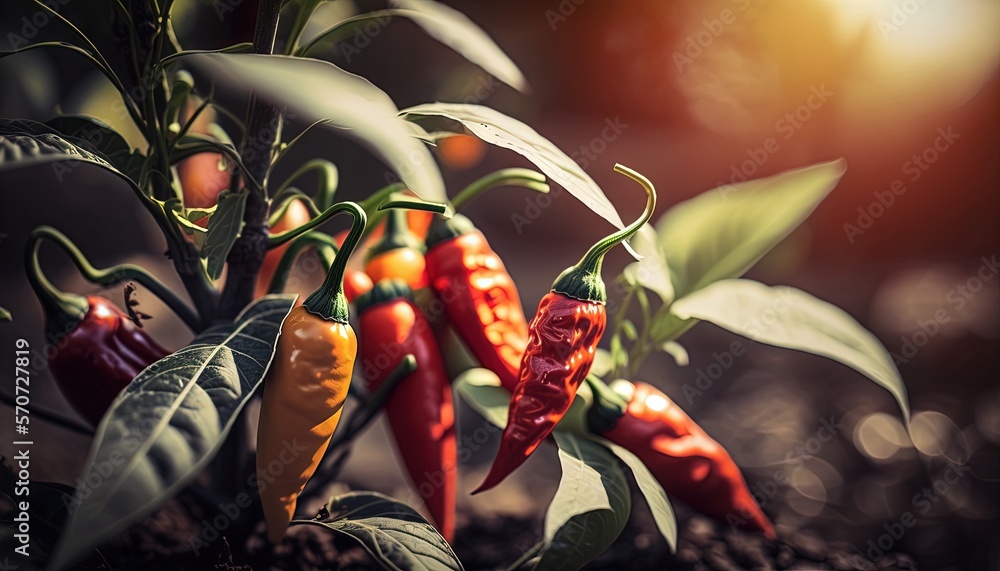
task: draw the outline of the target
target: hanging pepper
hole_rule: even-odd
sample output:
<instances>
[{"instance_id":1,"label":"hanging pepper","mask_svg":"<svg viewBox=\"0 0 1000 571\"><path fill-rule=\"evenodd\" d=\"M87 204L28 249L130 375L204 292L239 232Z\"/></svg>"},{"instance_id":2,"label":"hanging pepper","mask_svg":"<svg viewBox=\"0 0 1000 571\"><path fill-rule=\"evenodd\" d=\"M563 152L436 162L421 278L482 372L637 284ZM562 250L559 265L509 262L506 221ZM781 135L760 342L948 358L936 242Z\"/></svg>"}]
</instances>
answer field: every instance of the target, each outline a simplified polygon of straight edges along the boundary
<instances>
[{"instance_id":1,"label":"hanging pepper","mask_svg":"<svg viewBox=\"0 0 1000 571\"><path fill-rule=\"evenodd\" d=\"M38 257L41 242L47 239L56 242L73 258L76 265L95 281L109 285L130 278L157 288L163 287L133 266L122 266L101 272L94 270L65 236L52 228L40 227L31 232L25 254L26 274L43 307L46 324L46 337L50 345L49 368L60 390L73 409L95 427L119 393L145 368L168 354L147 332L137 327L126 313L106 299L95 296L83 296L62 292L52 285L41 270Z\"/></svg>"},{"instance_id":2,"label":"hanging pepper","mask_svg":"<svg viewBox=\"0 0 1000 571\"><path fill-rule=\"evenodd\" d=\"M281 540L294 513L298 497L321 461L340 419L349 388L357 350L356 335L349 324L348 303L344 295L343 279L349 256L357 245L365 228L366 216L362 208L350 201L333 206L334 212L350 212L355 218L344 245L331 266L324 282L301 306L293 309L283 323L272 364L265 381L257 437L257 475L261 500L270 540L275 543ZM289 443L297 443L305 451L289 453Z\"/></svg>"},{"instance_id":3,"label":"hanging pepper","mask_svg":"<svg viewBox=\"0 0 1000 571\"><path fill-rule=\"evenodd\" d=\"M394 210L389 212L386 218L385 232L379 241L369 251L365 271L375 284L385 279L403 279L411 289L415 291L427 286L423 242L409 230L406 210Z\"/></svg>"},{"instance_id":4,"label":"hanging pepper","mask_svg":"<svg viewBox=\"0 0 1000 571\"><path fill-rule=\"evenodd\" d=\"M517 386L519 369L528 334L528 327L516 287L498 255L492 250L483 234L465 216L456 215L449 220L439 218L432 224L427 240L426 268L429 283L440 299L448 322L458 333L475 358L485 367L496 373L504 387L513 392Z\"/></svg>"},{"instance_id":5,"label":"hanging pepper","mask_svg":"<svg viewBox=\"0 0 1000 571\"><path fill-rule=\"evenodd\" d=\"M396 279L379 281L372 291L357 300L356 306L360 314L362 371L371 391L375 392L384 384L386 375L408 354L414 355L418 366L417 370L401 380L384 405L398 450L415 488L423 499L439 531L449 541L454 534L457 466L453 403L449 380L436 339L429 323L413 299L411 290L404 281Z\"/></svg>"},{"instance_id":6,"label":"hanging pepper","mask_svg":"<svg viewBox=\"0 0 1000 571\"><path fill-rule=\"evenodd\" d=\"M590 377L587 381L595 388L596 402L588 413L588 423L590 430L627 449L642 460L670 496L678 498L696 510L721 522L760 532L770 539L777 538L773 526L754 499L738 467L723 447L715 441L666 395L651 385L620 380L612 382L610 396L607 387L596 388L595 384L604 385Z\"/></svg>"},{"instance_id":7,"label":"hanging pepper","mask_svg":"<svg viewBox=\"0 0 1000 571\"><path fill-rule=\"evenodd\" d=\"M528 342L519 367L519 380L510 400L508 423L503 432L498 453L485 480L473 493L479 493L497 485L526 460L552 431L568 410L580 384L589 373L598 344L606 327L606 291L600 273L604 255L614 246L633 235L652 216L656 199L654 187L643 175L616 163L615 170L642 184L647 193L647 203L643 215L629 226L605 238L593 246L579 263L563 272L556 280L550 292L543 297L529 326Z\"/></svg>"}]
</instances>

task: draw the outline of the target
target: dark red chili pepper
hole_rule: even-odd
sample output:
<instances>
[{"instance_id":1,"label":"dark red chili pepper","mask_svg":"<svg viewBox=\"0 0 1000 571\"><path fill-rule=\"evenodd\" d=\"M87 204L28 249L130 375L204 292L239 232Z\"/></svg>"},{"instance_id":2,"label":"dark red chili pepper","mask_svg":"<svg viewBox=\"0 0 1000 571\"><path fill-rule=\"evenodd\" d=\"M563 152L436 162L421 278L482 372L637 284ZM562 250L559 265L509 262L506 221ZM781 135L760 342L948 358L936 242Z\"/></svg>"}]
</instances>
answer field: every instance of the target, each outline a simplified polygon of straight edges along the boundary
<instances>
[{"instance_id":1,"label":"dark red chili pepper","mask_svg":"<svg viewBox=\"0 0 1000 571\"><path fill-rule=\"evenodd\" d=\"M42 239L54 239L72 255L79 254L65 236L49 228L44 227L34 230L30 236L25 260L28 278L43 307L46 321L46 337L50 345L49 367L60 390L73 409L93 425L97 425L115 398L144 368L169 354L149 334L135 325L128 315L108 300L95 296L83 296L61 292L51 284L39 267L38 252Z\"/></svg>"},{"instance_id":2,"label":"dark red chili pepper","mask_svg":"<svg viewBox=\"0 0 1000 571\"><path fill-rule=\"evenodd\" d=\"M647 203L643 215L634 223L596 243L578 264L564 271L557 279L550 292L542 298L535 316L529 325L529 337L519 370L519 380L511 398L507 425L503 432L498 453L484 482L473 493L491 489L522 464L552 431L568 410L580 384L589 373L597 347L606 327L606 292L600 273L604 255L614 246L633 235L651 217L656 201L655 190L647 178L621 165L616 165L615 170L639 182L647 192Z\"/></svg>"},{"instance_id":3,"label":"dark red chili pepper","mask_svg":"<svg viewBox=\"0 0 1000 571\"><path fill-rule=\"evenodd\" d=\"M705 433L681 408L662 392L650 385L619 380L611 384L613 392L608 399L607 386L594 391L599 397L588 415L588 425L592 431L629 450L642 460L670 496L678 498L700 512L721 522L760 532L772 539L777 538L773 526L753 498L738 467L724 448Z\"/></svg>"},{"instance_id":4,"label":"dark red chili pepper","mask_svg":"<svg viewBox=\"0 0 1000 571\"><path fill-rule=\"evenodd\" d=\"M460 214L448 220L438 217L432 225L427 239L426 270L430 285L441 300L445 315L476 359L485 367L496 373L504 387L513 392L518 383L518 373L528 334L528 327L516 287L498 255L492 250L483 234L475 228L469 219Z\"/></svg>"},{"instance_id":5,"label":"dark red chili pepper","mask_svg":"<svg viewBox=\"0 0 1000 571\"><path fill-rule=\"evenodd\" d=\"M385 408L398 450L413 483L442 535L450 540L454 533L457 468L453 404L450 383L436 339L429 323L412 298L412 292L402 279L379 281L370 292L355 301L360 314L362 372L371 390L376 391L385 381L386 375L396 367L405 355L412 354L416 358L417 370L401 380L388 397Z\"/></svg>"}]
</instances>

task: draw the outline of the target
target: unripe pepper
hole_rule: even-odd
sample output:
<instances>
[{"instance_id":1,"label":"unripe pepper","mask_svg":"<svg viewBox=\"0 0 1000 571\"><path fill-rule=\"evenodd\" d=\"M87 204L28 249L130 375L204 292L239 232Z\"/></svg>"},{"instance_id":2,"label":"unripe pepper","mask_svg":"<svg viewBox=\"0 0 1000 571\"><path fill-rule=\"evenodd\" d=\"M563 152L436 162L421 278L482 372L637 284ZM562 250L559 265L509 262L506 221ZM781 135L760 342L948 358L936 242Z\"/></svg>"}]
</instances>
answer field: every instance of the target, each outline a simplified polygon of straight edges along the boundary
<instances>
[{"instance_id":1,"label":"unripe pepper","mask_svg":"<svg viewBox=\"0 0 1000 571\"><path fill-rule=\"evenodd\" d=\"M671 399L652 385L618 380L611 387L627 404L622 411L616 406L608 407L599 401L588 413L588 425L592 431L625 448L640 458L669 495L680 499L696 510L723 523L737 525L775 539L776 535L772 524L753 498L738 467L724 448L709 436Z\"/></svg>"},{"instance_id":2,"label":"unripe pepper","mask_svg":"<svg viewBox=\"0 0 1000 571\"><path fill-rule=\"evenodd\" d=\"M513 392L517 386L520 365L528 335L528 326L515 284L498 256L490 247L483 234L463 215L455 215L450 221L439 218L432 225L427 241L426 268L429 283L440 299L448 321L481 365L497 374L503 386Z\"/></svg>"},{"instance_id":3,"label":"unripe pepper","mask_svg":"<svg viewBox=\"0 0 1000 571\"><path fill-rule=\"evenodd\" d=\"M35 230L30 234L25 259L28 279L43 306L46 322L46 336L52 347L53 354L49 360L49 368L60 390L73 409L95 427L119 393L145 368L168 354L149 334L135 325L129 316L108 300L95 296L84 297L59 291L48 280L39 267L38 252L42 239L56 240L73 257L80 255L65 236L46 226Z\"/></svg>"},{"instance_id":4,"label":"unripe pepper","mask_svg":"<svg viewBox=\"0 0 1000 571\"><path fill-rule=\"evenodd\" d=\"M323 284L299 307L293 309L283 323L271 367L265 380L257 437L257 473L260 495L270 541L280 542L293 516L298 497L320 463L339 422L348 392L357 351L357 337L349 324L348 303L343 292L343 279L349 256L361 238L366 222L364 210L354 203L344 202L332 207L338 212L350 212L354 217L352 227ZM288 443L296 443L305 450L287 459Z\"/></svg>"},{"instance_id":5,"label":"unripe pepper","mask_svg":"<svg viewBox=\"0 0 1000 571\"><path fill-rule=\"evenodd\" d=\"M497 485L524 462L549 435L571 406L579 386L590 371L598 344L606 327L606 291L600 273L604 255L614 246L633 235L652 215L656 199L655 190L647 178L621 165L616 165L615 170L639 182L647 192L647 203L643 215L632 224L595 244L579 263L563 272L554 283L551 291L543 297L529 327L528 342L519 367L519 380L510 400L508 423L503 432L498 453L485 480L473 493L479 493Z\"/></svg>"},{"instance_id":6,"label":"unripe pepper","mask_svg":"<svg viewBox=\"0 0 1000 571\"><path fill-rule=\"evenodd\" d=\"M401 280L384 280L375 285L374 289L357 300L356 306L360 314L362 370L371 391L375 393L384 383L387 375L409 353L416 358L417 370L401 380L389 396L384 406L399 453L415 488L423 499L440 533L450 541L454 534L457 469L454 413L450 383L436 339L429 323L412 298L411 289Z\"/></svg>"},{"instance_id":7,"label":"unripe pepper","mask_svg":"<svg viewBox=\"0 0 1000 571\"><path fill-rule=\"evenodd\" d=\"M421 240L409 230L406 210L392 210L387 215L384 234L368 253L368 258L364 269L373 282L377 283L385 279L403 279L413 291L426 287L427 281L425 269L424 246Z\"/></svg>"}]
</instances>

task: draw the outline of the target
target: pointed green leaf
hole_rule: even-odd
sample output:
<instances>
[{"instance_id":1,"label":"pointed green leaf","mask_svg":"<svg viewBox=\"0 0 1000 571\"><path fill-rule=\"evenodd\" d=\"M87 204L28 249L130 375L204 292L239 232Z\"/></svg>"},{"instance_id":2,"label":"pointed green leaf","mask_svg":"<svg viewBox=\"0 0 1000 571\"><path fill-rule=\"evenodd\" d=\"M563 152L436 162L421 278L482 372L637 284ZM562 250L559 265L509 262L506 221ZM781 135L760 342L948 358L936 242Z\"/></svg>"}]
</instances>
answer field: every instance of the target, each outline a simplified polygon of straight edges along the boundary
<instances>
[{"instance_id":1,"label":"pointed green leaf","mask_svg":"<svg viewBox=\"0 0 1000 571\"><path fill-rule=\"evenodd\" d=\"M891 356L878 339L842 309L795 288L779 286L769 287L753 280L722 280L673 303L672 311L683 318L695 318L707 321L756 341L824 356L844 364L867 376L892 394L898 402L907 423L910 415L904 384Z\"/></svg>"},{"instance_id":2,"label":"pointed green leaf","mask_svg":"<svg viewBox=\"0 0 1000 571\"><path fill-rule=\"evenodd\" d=\"M511 150L528 159L553 181L561 185L590 209L619 229L624 228L624 223L614 207L594 180L573 160L548 140L524 123L485 106L468 104L440 103L430 103L404 109L400 113L404 116L412 118L423 116L439 116L459 122L473 134L488 143Z\"/></svg>"},{"instance_id":3,"label":"pointed green leaf","mask_svg":"<svg viewBox=\"0 0 1000 571\"><path fill-rule=\"evenodd\" d=\"M63 135L79 140L85 141L114 167L134 180L139 179L142 162L144 158L140 153L134 152L123 136L98 118L85 115L62 115L49 120L45 124Z\"/></svg>"},{"instance_id":4,"label":"pointed green leaf","mask_svg":"<svg viewBox=\"0 0 1000 571\"><path fill-rule=\"evenodd\" d=\"M631 498L626 478L617 459L604 447L569 432L558 431L554 433L559 448L559 456L563 472L559 487L547 511L545 521L545 536L547 544L534 571L570 571L580 569L609 548L623 530L631 511Z\"/></svg>"},{"instance_id":5,"label":"pointed green leaf","mask_svg":"<svg viewBox=\"0 0 1000 571\"><path fill-rule=\"evenodd\" d=\"M209 276L213 279L220 279L228 255L239 236L244 224L244 215L248 192L231 192L227 190L219 193L217 207L213 216L209 220L204 246L201 251L201 256L207 260L206 268Z\"/></svg>"},{"instance_id":6,"label":"pointed green leaf","mask_svg":"<svg viewBox=\"0 0 1000 571\"><path fill-rule=\"evenodd\" d=\"M772 177L707 191L668 210L657 223L658 238L670 267L677 297L681 297L718 280L739 277L803 222L832 190L846 171L846 163L843 159L786 172Z\"/></svg>"},{"instance_id":7,"label":"pointed green leaf","mask_svg":"<svg viewBox=\"0 0 1000 571\"><path fill-rule=\"evenodd\" d=\"M461 571L463 567L451 547L432 525L406 504L374 492L354 492L331 499L317 517L311 520L293 520L290 525L313 525L347 536L361 544L379 566L390 571Z\"/></svg>"},{"instance_id":8,"label":"pointed green leaf","mask_svg":"<svg viewBox=\"0 0 1000 571\"><path fill-rule=\"evenodd\" d=\"M295 295L272 295L255 300L232 324L215 326L201 333L187 347L156 362L140 372L112 404L97 429L80 481L88 484L77 490L66 529L62 536L51 567L60 570L97 545L117 535L165 503L198 476L220 448L246 402L260 384L270 365L281 324L293 306Z\"/></svg>"},{"instance_id":9,"label":"pointed green leaf","mask_svg":"<svg viewBox=\"0 0 1000 571\"><path fill-rule=\"evenodd\" d=\"M609 449L630 468L642 493L646 500L654 519L657 528L670 546L672 552L676 552L677 538L677 521L665 491L643 462L636 456L626 449L602 438L593 437L593 439Z\"/></svg>"},{"instance_id":10,"label":"pointed green leaf","mask_svg":"<svg viewBox=\"0 0 1000 571\"><path fill-rule=\"evenodd\" d=\"M500 385L500 381L496 374L486 368L474 368L466 371L457 376L453 381L454 390L484 418L500 428L505 427L507 423L510 398L510 393Z\"/></svg>"},{"instance_id":11,"label":"pointed green leaf","mask_svg":"<svg viewBox=\"0 0 1000 571\"><path fill-rule=\"evenodd\" d=\"M669 341L662 344L660 349L672 357L678 365L683 367L689 365L689 357L688 353L684 347L675 341Z\"/></svg>"},{"instance_id":12,"label":"pointed green leaf","mask_svg":"<svg viewBox=\"0 0 1000 571\"><path fill-rule=\"evenodd\" d=\"M630 264L624 269L624 274L628 280L643 286L657 294L663 303L668 304L674 300L674 290L671 280L670 272L667 262L666 255L660 247L655 230L648 224L644 224L630 241L634 249L642 256L641 260Z\"/></svg>"},{"instance_id":13,"label":"pointed green leaf","mask_svg":"<svg viewBox=\"0 0 1000 571\"><path fill-rule=\"evenodd\" d=\"M451 48L501 81L522 92L528 90L527 81L516 65L488 35L464 14L442 3L429 0L389 0L391 4L401 9L394 12L410 18L422 28L432 37Z\"/></svg>"},{"instance_id":14,"label":"pointed green leaf","mask_svg":"<svg viewBox=\"0 0 1000 571\"><path fill-rule=\"evenodd\" d=\"M395 170L407 187L425 199L441 202L447 201L443 180L434 160L424 143L411 136L412 130L397 115L398 110L389 96L365 79L320 60L274 55L244 54L204 54L185 55L185 60L208 71L216 82L238 92L253 89L276 105L289 107L298 120L309 122L326 119L325 125L364 143Z\"/></svg>"}]
</instances>

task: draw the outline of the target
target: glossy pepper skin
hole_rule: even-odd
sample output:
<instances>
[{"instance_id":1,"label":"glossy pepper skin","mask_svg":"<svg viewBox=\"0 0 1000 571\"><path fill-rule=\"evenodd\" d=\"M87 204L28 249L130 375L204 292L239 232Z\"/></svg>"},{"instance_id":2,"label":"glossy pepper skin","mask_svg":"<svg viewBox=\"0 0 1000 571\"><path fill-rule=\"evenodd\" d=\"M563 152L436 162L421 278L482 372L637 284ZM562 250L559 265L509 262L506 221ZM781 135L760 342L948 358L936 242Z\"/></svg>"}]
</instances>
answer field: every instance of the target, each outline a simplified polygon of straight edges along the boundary
<instances>
[{"instance_id":1,"label":"glossy pepper skin","mask_svg":"<svg viewBox=\"0 0 1000 571\"><path fill-rule=\"evenodd\" d=\"M135 326L130 317L106 299L89 295L86 299L88 308L78 323L55 344L49 366L54 378L62 393L74 410L94 426L98 424L112 402L137 374L154 362L166 356L168 352L143 330Z\"/></svg>"},{"instance_id":2,"label":"glossy pepper skin","mask_svg":"<svg viewBox=\"0 0 1000 571\"><path fill-rule=\"evenodd\" d=\"M611 388L628 399L627 410L608 427L602 429L603 437L624 447L640 458L657 479L669 496L678 498L700 512L724 523L732 523L774 539L776 535L772 524L754 500L738 467L723 447L706 434L686 413L662 392L648 384L616 381Z\"/></svg>"},{"instance_id":3,"label":"glossy pepper skin","mask_svg":"<svg viewBox=\"0 0 1000 571\"><path fill-rule=\"evenodd\" d=\"M655 207L656 195L652 185L645 177L621 165L616 165L615 170L628 176L642 185L647 193L647 202L643 215L633 223L596 243L577 264L564 271L556 280L550 292L541 301L535 316L529 325L528 343L520 363L518 383L511 397L507 424L502 434L499 450L484 481L472 494L479 493L497 485L524 462L550 434L569 409L581 384L590 371L598 344L606 328L605 287L600 275L604 255L613 247L635 233L650 218Z\"/></svg>"},{"instance_id":4,"label":"glossy pepper skin","mask_svg":"<svg viewBox=\"0 0 1000 571\"><path fill-rule=\"evenodd\" d=\"M428 280L432 288L441 300L447 320L463 340L473 355L482 365L497 374L503 386L513 393L518 384L520 367L528 336L528 326L515 284L498 255L492 250L483 234L464 216L456 215L451 220L437 219L432 226L427 241L426 268Z\"/></svg>"},{"instance_id":5,"label":"glossy pepper skin","mask_svg":"<svg viewBox=\"0 0 1000 571\"><path fill-rule=\"evenodd\" d=\"M365 212L357 205L346 201L333 207L354 215L354 223L342 249L335 259L322 286L305 300L302 306L294 308L283 323L271 367L265 380L257 437L257 476L261 501L270 541L277 542L281 540L294 514L298 497L320 463L338 424L349 389L358 347L356 335L349 324L348 305L343 293L343 278L349 256L359 241L366 222Z\"/></svg>"},{"instance_id":6,"label":"glossy pepper skin","mask_svg":"<svg viewBox=\"0 0 1000 571\"><path fill-rule=\"evenodd\" d=\"M427 286L426 268L423 242L409 230L406 210L392 210L387 216L384 234L368 253L368 258L364 270L374 283L387 279L403 279L414 292Z\"/></svg>"},{"instance_id":7,"label":"glossy pepper skin","mask_svg":"<svg viewBox=\"0 0 1000 571\"><path fill-rule=\"evenodd\" d=\"M397 366L405 355L411 354L416 358L417 370L402 379L390 394L384 406L399 453L415 488L422 498L440 533L450 541L454 535L457 480L457 459L452 392L442 356L430 324L412 298L410 288L401 280L385 280L356 302L360 317L362 371L371 391L375 392L383 385L389 372Z\"/></svg>"}]
</instances>

